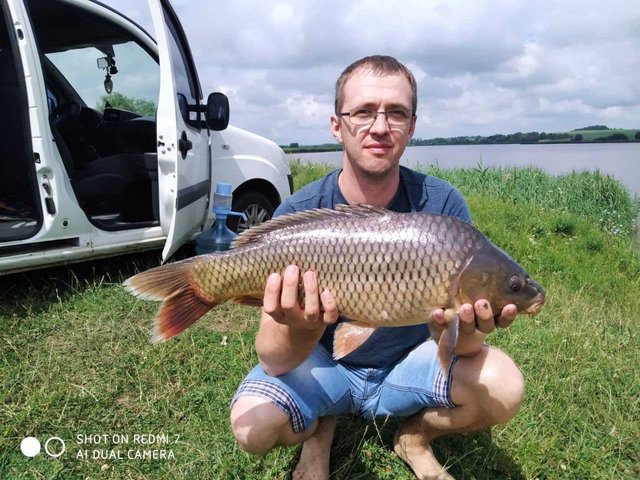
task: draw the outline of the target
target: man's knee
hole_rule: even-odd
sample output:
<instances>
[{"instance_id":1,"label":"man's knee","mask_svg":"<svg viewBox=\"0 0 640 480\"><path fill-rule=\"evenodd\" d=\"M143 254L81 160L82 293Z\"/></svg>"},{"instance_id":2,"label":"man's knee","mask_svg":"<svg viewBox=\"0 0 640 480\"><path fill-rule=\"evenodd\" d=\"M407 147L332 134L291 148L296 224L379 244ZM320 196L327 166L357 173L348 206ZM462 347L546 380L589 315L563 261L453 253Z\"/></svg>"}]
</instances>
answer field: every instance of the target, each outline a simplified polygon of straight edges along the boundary
<instances>
[{"instance_id":1,"label":"man's knee","mask_svg":"<svg viewBox=\"0 0 640 480\"><path fill-rule=\"evenodd\" d=\"M483 382L487 387L490 397L495 399L493 411L491 413L496 423L506 423L512 419L518 412L524 398L525 388L524 378L520 370L512 359L503 352L497 349L489 349L489 360L483 373Z\"/></svg>"},{"instance_id":2,"label":"man's knee","mask_svg":"<svg viewBox=\"0 0 640 480\"><path fill-rule=\"evenodd\" d=\"M240 447L247 452L255 454L265 454L277 445L283 429L289 428L289 418L273 403L259 397L245 396L239 396L232 406L230 416L232 431Z\"/></svg>"},{"instance_id":3,"label":"man's knee","mask_svg":"<svg viewBox=\"0 0 640 480\"><path fill-rule=\"evenodd\" d=\"M469 361L465 366L460 379L466 391L466 401L476 401L481 409L493 424L507 423L518 413L524 397L525 385L523 375L513 360L503 352L495 348L485 347L481 353L465 360Z\"/></svg>"},{"instance_id":4,"label":"man's knee","mask_svg":"<svg viewBox=\"0 0 640 480\"><path fill-rule=\"evenodd\" d=\"M487 355L479 377L480 388L486 391L485 413L497 424L506 423L518 413L523 400L525 387L523 375L513 360L503 352L494 348L487 348Z\"/></svg>"}]
</instances>

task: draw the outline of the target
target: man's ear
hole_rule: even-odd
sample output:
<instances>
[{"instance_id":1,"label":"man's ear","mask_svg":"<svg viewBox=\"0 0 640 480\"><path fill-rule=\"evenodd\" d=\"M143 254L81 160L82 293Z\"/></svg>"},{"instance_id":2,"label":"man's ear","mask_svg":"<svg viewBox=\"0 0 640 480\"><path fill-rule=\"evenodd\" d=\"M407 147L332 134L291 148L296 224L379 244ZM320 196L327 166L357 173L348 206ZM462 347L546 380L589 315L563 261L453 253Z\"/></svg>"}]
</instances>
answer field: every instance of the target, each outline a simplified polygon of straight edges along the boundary
<instances>
[{"instance_id":1,"label":"man's ear","mask_svg":"<svg viewBox=\"0 0 640 480\"><path fill-rule=\"evenodd\" d=\"M343 144L341 128L340 127L340 119L337 115L332 115L330 121L331 130L332 134L338 143Z\"/></svg>"},{"instance_id":2,"label":"man's ear","mask_svg":"<svg viewBox=\"0 0 640 480\"><path fill-rule=\"evenodd\" d=\"M414 115L412 119L411 125L409 130L408 133L408 139L407 143L409 143L415 132L416 125L417 121L417 115Z\"/></svg>"}]
</instances>

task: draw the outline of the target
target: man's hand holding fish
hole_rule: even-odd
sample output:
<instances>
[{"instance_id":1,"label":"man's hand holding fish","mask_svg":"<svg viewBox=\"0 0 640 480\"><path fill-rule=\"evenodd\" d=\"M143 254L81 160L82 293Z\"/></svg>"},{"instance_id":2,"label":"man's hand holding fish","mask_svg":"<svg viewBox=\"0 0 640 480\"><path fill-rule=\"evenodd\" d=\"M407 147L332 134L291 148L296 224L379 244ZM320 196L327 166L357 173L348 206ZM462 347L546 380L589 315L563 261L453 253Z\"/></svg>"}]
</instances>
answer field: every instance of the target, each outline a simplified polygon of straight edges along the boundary
<instances>
[{"instance_id":1,"label":"man's hand holding fish","mask_svg":"<svg viewBox=\"0 0 640 480\"><path fill-rule=\"evenodd\" d=\"M497 328L507 328L513 323L518 313L516 306L512 304L507 305L495 316L489 302L485 299L481 299L472 304L464 304L459 308L460 330L458 341L454 351L455 355L466 356L473 355L479 352L485 343L485 338ZM445 316L444 309L436 309L432 315L432 323L428 326L433 339L438 340L449 320Z\"/></svg>"},{"instance_id":2,"label":"man's hand holding fish","mask_svg":"<svg viewBox=\"0 0 640 480\"><path fill-rule=\"evenodd\" d=\"M299 268L291 264L285 270L282 276L276 273L269 276L265 289L261 325L256 340L256 349L261 352L259 357L261 366L271 375L280 375L289 371L298 366L309 354L321 338L327 325L335 323L338 317L336 301L328 290L318 294L318 286L315 272L309 271L300 275ZM299 297L299 285L302 280L304 291L304 304L301 305Z\"/></svg>"}]
</instances>

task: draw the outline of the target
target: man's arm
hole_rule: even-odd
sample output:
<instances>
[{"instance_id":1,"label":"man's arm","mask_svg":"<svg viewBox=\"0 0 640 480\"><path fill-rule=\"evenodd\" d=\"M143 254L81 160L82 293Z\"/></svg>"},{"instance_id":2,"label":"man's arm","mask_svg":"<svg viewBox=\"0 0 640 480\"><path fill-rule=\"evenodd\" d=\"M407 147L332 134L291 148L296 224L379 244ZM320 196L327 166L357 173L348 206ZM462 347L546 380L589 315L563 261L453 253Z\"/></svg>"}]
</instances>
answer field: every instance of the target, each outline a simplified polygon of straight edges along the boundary
<instances>
[{"instance_id":1,"label":"man's arm","mask_svg":"<svg viewBox=\"0 0 640 480\"><path fill-rule=\"evenodd\" d=\"M282 277L277 273L269 276L265 289L260 324L255 343L256 351L261 365L267 374L275 376L283 374L296 367L306 359L322 336L328 324L334 323L338 319L337 305L332 295L327 291L319 292L315 272L306 271L302 276L305 294L305 305L300 305L298 298L298 286L300 279L300 273L298 267L291 265L285 271Z\"/></svg>"}]
</instances>

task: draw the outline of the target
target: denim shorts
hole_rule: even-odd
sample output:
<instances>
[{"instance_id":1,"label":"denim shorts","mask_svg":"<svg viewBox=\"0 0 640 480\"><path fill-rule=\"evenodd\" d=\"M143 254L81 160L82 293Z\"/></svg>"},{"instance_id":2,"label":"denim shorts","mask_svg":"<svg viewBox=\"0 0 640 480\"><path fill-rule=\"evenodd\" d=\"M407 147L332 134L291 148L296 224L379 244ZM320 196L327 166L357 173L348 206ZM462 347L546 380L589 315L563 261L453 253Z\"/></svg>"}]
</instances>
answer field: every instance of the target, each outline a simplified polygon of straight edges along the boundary
<instances>
[{"instance_id":1,"label":"denim shorts","mask_svg":"<svg viewBox=\"0 0 640 480\"><path fill-rule=\"evenodd\" d=\"M358 414L370 419L379 416L409 416L425 408L446 407L456 407L449 396L453 369L459 357L454 356L448 375L441 369L437 356L437 344L431 339L418 345L393 366L385 368L370 368L354 367L335 360L323 346L318 344L304 362L290 372L276 377L267 375L259 364L243 380L234 396L231 405L239 396L256 396L271 401L289 417L293 431L297 433L310 427L317 418L329 415Z\"/></svg>"}]
</instances>

